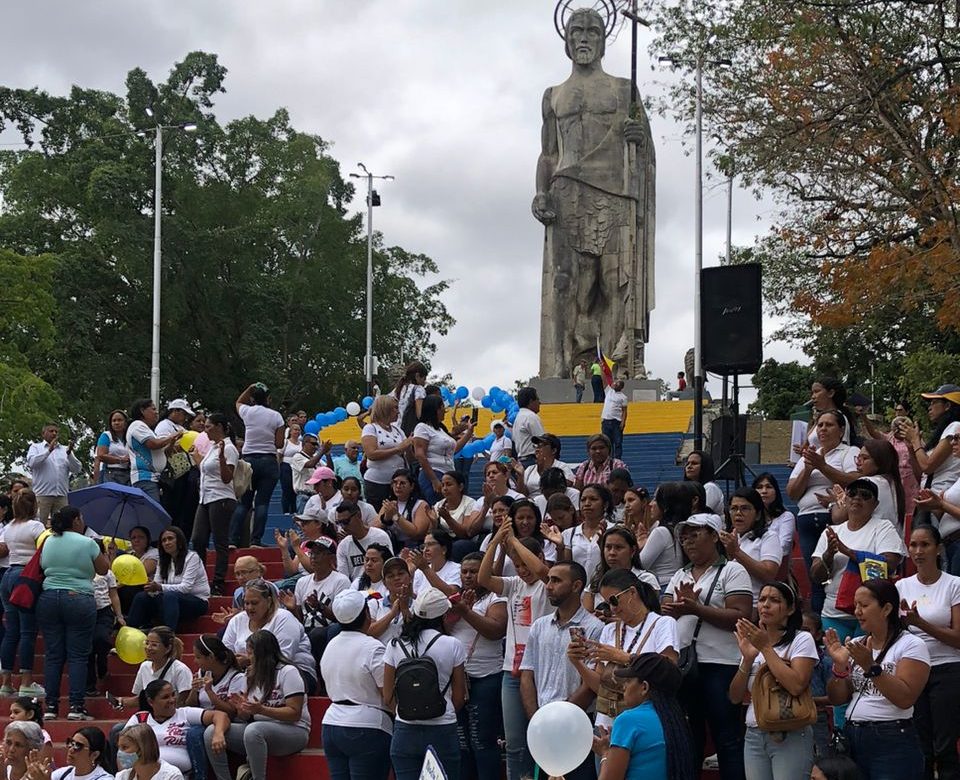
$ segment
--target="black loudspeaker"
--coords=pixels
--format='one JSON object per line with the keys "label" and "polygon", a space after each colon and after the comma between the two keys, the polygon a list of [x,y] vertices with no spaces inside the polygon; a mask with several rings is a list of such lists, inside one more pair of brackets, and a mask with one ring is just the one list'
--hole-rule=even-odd
{"label": "black loudspeaker", "polygon": [[733,480],[737,478],[738,463],[729,460],[732,454],[744,455],[747,419],[746,415],[738,415],[736,428],[734,415],[728,413],[715,418],[711,424],[710,452],[716,470],[715,477],[719,479],[726,479]]}
{"label": "black loudspeaker", "polygon": [[761,288],[761,266],[757,264],[742,264],[701,269],[701,362],[704,370],[719,374],[751,374],[757,371],[762,363]]}

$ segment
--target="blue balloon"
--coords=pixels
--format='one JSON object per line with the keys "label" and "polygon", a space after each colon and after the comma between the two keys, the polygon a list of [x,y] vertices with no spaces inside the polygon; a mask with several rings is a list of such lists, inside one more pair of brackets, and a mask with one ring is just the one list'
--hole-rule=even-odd
{"label": "blue balloon", "polygon": [[489,390],[488,394],[492,397],[496,397],[504,391],[498,386],[492,386]]}
{"label": "blue balloon", "polygon": [[347,419],[349,416],[345,407],[339,406],[334,410],[334,413],[338,422],[341,422]]}
{"label": "blue balloon", "polygon": [[319,422],[321,419],[323,414],[322,412],[318,412],[313,419]]}
{"label": "blue balloon", "polygon": [[488,409],[490,408],[493,400],[490,395],[484,395],[481,400],[481,406]]}
{"label": "blue balloon", "polygon": [[498,414],[503,411],[503,407],[498,400],[494,400],[491,404],[490,409],[494,414]]}
{"label": "blue balloon", "polygon": [[516,417],[518,413],[517,411],[512,411],[508,413],[507,420],[511,425],[515,422]]}
{"label": "blue balloon", "polygon": [[370,396],[366,396],[362,398],[361,403],[362,408],[365,410],[369,409],[373,405],[374,399]]}
{"label": "blue balloon", "polygon": [[485,448],[489,448],[492,444],[496,438],[495,434],[491,433],[482,439]]}
{"label": "blue balloon", "polygon": [[465,400],[469,395],[469,391],[467,387],[463,386],[459,386],[456,390],[456,398],[459,400]]}
{"label": "blue balloon", "polygon": [[308,434],[316,435],[320,429],[320,424],[315,420],[309,420],[304,426],[304,432]]}

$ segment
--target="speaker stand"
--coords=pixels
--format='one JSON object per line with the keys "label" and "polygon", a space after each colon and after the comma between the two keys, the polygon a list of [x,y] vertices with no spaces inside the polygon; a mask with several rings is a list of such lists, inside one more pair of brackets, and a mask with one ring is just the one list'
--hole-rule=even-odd
{"label": "speaker stand", "polygon": [[[746,486],[746,471],[756,480],[756,474],[746,462],[744,453],[745,447],[745,442],[741,441],[739,418],[739,392],[738,373],[733,374],[731,409],[734,421],[730,455],[715,469],[718,474],[732,466],[735,474],[734,481],[736,488]],[[730,479],[726,478],[726,491],[729,495],[729,487]],[[726,389],[727,375],[724,374],[724,389]]]}

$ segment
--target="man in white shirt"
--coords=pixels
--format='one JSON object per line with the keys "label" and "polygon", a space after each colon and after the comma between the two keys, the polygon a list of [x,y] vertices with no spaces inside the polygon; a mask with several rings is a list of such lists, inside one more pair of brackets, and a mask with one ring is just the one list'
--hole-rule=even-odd
{"label": "man in white shirt", "polygon": [[533,437],[544,435],[545,429],[538,415],[540,407],[540,402],[536,389],[528,386],[520,389],[517,395],[517,401],[519,409],[512,427],[512,435],[516,457],[525,468],[534,464],[535,460]]}
{"label": "man in white shirt", "polygon": [[628,398],[622,391],[625,383],[621,380],[615,380],[612,385],[606,386],[604,392],[605,396],[601,414],[601,432],[610,439],[612,447],[611,456],[618,459],[622,458],[622,451],[623,433],[627,422],[628,406]]}
{"label": "man in white shirt", "polygon": [[319,440],[316,435],[307,433],[301,437],[301,449],[293,458],[291,462],[292,482],[296,497],[296,510],[298,514],[303,513],[305,505],[314,492],[311,486],[307,484],[307,480],[312,476],[322,456],[319,445]]}
{"label": "man in white shirt", "polygon": [[37,498],[38,519],[46,523],[52,512],[66,505],[70,475],[79,473],[82,465],[73,454],[73,441],[64,446],[59,441],[59,427],[55,424],[49,423],[42,429],[42,441],[32,444],[28,450],[26,461],[33,477],[33,490]]}
{"label": "man in white shirt", "polygon": [[392,549],[392,542],[388,533],[380,528],[367,526],[362,517],[361,509],[354,501],[343,501],[334,509],[338,531],[345,534],[337,545],[337,570],[352,581],[362,574],[366,549],[370,544],[379,543]]}

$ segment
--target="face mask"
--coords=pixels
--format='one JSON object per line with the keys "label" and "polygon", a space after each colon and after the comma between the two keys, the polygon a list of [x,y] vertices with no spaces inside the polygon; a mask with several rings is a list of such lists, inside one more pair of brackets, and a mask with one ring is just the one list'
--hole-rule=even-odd
{"label": "face mask", "polygon": [[127,752],[119,749],[116,756],[117,764],[120,769],[132,769],[139,757],[137,753]]}

